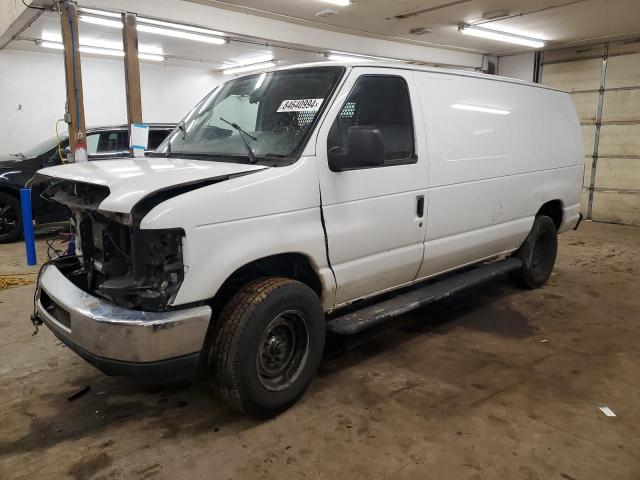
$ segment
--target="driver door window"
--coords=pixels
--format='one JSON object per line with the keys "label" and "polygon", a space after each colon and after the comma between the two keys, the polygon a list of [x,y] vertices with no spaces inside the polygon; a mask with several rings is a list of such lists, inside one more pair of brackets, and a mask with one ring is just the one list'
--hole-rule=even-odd
{"label": "driver door window", "polygon": [[404,78],[396,76],[372,75],[366,75],[359,78],[339,113],[329,133],[327,151],[337,148],[345,151],[348,132],[351,127],[360,126],[378,127],[382,135],[384,146],[384,166],[416,163],[417,159],[415,155],[412,111],[407,84]]}

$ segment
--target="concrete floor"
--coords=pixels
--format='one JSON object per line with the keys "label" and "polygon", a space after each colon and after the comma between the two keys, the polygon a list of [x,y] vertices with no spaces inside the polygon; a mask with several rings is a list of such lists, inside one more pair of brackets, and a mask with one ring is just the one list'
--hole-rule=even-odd
{"label": "concrete floor", "polygon": [[[202,384],[148,389],[122,379],[106,377],[58,343],[47,329],[33,337],[28,323],[34,286],[15,287],[0,292],[0,478],[5,479],[195,479],[382,478],[403,479],[639,479],[640,473],[640,228],[584,222],[579,231],[561,236],[558,265],[547,287],[536,291],[520,291],[503,280],[477,293],[406,316],[391,328],[345,342],[331,341],[319,375],[301,403],[274,420],[258,423],[234,414]],[[27,271],[21,264],[22,244],[0,246],[0,273]],[[88,384],[92,390],[70,403],[67,397]],[[608,405],[618,417],[606,417],[597,407]]]}

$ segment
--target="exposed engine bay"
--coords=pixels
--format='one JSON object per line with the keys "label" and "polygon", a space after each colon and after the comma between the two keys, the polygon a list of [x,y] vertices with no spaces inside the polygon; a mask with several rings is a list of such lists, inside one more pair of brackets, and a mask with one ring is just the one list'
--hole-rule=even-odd
{"label": "exposed engine bay", "polygon": [[101,201],[109,195],[109,189],[103,186],[65,180],[54,182],[46,188],[42,195],[47,200],[62,203],[70,209],[72,227],[76,236],[76,262],[65,260],[63,273],[79,288],[107,299],[124,308],[157,311],[163,311],[176,293],[184,278],[183,249],[184,232],[180,229],[147,230],[139,228],[141,215],[103,212],[96,210]]}

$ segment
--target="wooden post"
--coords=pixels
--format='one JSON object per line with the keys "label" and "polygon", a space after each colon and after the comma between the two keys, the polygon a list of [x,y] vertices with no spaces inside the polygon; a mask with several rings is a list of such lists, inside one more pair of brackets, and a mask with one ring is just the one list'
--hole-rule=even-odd
{"label": "wooden post", "polygon": [[64,47],[64,56],[67,100],[67,109],[69,128],[70,150],[71,154],[70,161],[81,160],[86,160],[86,131],[83,98],[82,79],[78,35],[78,20],[76,3],[68,0],[60,1],[62,38]]}
{"label": "wooden post", "polygon": [[136,123],[142,123],[141,85],[140,80],[140,71],[138,53],[138,39],[136,25],[137,23],[135,14],[127,12],[122,14],[123,32],[123,45],[125,54],[124,59],[126,90],[127,114],[129,129],[129,138],[131,138],[131,124]]}

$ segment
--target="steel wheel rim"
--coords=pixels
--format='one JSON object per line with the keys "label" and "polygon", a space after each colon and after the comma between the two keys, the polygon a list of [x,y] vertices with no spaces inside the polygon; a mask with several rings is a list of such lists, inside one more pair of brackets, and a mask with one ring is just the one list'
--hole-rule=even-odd
{"label": "steel wheel rim", "polygon": [[18,226],[18,219],[17,212],[15,212],[11,205],[7,204],[0,204],[0,235],[4,235],[13,233]]}
{"label": "steel wheel rim", "polygon": [[260,340],[256,360],[256,366],[259,380],[264,388],[271,391],[280,391],[289,387],[298,379],[304,368],[308,358],[310,346],[309,337],[309,329],[307,320],[301,312],[296,310],[287,310],[274,318],[267,326]]}

